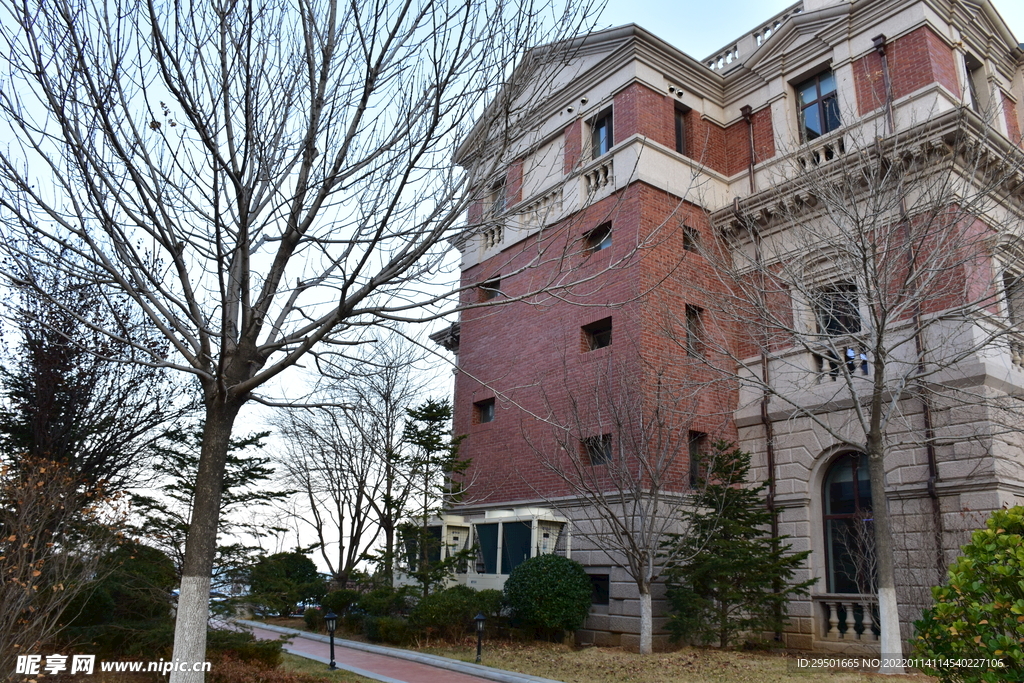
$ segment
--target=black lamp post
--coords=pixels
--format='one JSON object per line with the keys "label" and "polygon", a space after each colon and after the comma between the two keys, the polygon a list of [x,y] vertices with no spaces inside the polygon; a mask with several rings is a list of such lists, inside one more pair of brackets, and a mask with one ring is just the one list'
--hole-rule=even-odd
{"label": "black lamp post", "polygon": [[330,651],[330,659],[329,670],[336,670],[334,644],[334,635],[337,623],[337,615],[333,613],[333,610],[329,610],[324,618],[326,627],[329,635]]}
{"label": "black lamp post", "polygon": [[476,663],[481,663],[482,643],[482,636],[484,631],[485,615],[479,611],[475,619],[477,638],[477,644]]}

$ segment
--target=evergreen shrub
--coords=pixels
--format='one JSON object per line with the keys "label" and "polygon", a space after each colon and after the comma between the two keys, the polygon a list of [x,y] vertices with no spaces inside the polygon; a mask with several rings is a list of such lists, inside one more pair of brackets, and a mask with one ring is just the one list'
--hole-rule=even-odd
{"label": "evergreen shrub", "polygon": [[510,610],[514,624],[551,636],[564,631],[572,631],[581,627],[588,615],[591,603],[591,582],[582,565],[570,559],[552,554],[545,554],[526,560],[512,571],[504,587],[504,599]]}
{"label": "evergreen shrub", "polygon": [[[1024,681],[1024,507],[995,511],[986,524],[987,528],[973,533],[971,542],[962,547],[961,556],[950,566],[947,584],[931,589],[935,603],[916,624],[917,630],[916,650],[919,657],[936,662],[965,659],[986,662],[986,666],[972,668],[943,666],[924,669],[945,683],[994,683],[998,681]],[[1002,666],[991,666],[997,662]]]}

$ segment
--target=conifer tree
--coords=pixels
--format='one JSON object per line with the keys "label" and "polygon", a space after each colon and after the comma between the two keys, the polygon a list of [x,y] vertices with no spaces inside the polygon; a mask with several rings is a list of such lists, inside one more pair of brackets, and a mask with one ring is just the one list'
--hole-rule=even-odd
{"label": "conifer tree", "polygon": [[674,554],[684,560],[671,564],[667,572],[668,598],[673,615],[667,627],[674,638],[700,644],[716,643],[725,648],[745,634],[757,634],[779,630],[785,620],[786,606],[794,596],[806,594],[814,580],[790,583],[796,571],[809,555],[809,550],[790,554],[784,536],[772,537],[769,531],[770,515],[761,497],[767,485],[747,486],[751,455],[721,440],[707,453],[698,456],[700,476],[704,480],[691,511],[684,516],[692,531],[675,539],[668,544],[683,544]]}

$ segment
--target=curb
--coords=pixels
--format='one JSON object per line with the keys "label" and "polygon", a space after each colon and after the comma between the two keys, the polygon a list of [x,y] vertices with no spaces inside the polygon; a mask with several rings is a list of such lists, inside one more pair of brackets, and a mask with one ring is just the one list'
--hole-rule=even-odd
{"label": "curb", "polygon": [[[500,683],[562,683],[551,679],[500,670],[478,664],[459,661],[444,657],[377,645],[335,638],[335,644],[338,646],[415,662],[491,680]],[[322,642],[329,643],[329,636],[249,620],[233,619],[234,623]]]}

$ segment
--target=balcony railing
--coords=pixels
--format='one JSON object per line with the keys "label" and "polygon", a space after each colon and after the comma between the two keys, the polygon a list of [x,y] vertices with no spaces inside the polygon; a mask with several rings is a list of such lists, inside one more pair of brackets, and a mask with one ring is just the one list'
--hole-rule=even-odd
{"label": "balcony railing", "polygon": [[591,197],[606,188],[614,188],[613,162],[611,155],[606,155],[606,159],[583,173],[584,187],[586,196]]}
{"label": "balcony railing", "polygon": [[866,644],[875,644],[878,640],[879,634],[877,614],[877,599],[875,595],[859,594],[825,594],[812,597],[820,618],[818,623],[822,625],[818,634],[819,639],[840,642],[860,642]]}
{"label": "balcony railing", "polygon": [[1015,339],[1011,339],[1009,343],[1012,366],[1019,370],[1024,370],[1024,341]]}

